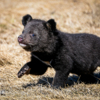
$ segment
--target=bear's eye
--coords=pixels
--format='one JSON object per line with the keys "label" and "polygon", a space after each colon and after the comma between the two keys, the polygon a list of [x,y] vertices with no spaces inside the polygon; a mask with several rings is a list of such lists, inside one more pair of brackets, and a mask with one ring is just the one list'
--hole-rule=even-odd
{"label": "bear's eye", "polygon": [[24,31],[24,29],[22,32],[23,35]]}
{"label": "bear's eye", "polygon": [[32,34],[33,38],[35,35],[36,34]]}
{"label": "bear's eye", "polygon": [[30,36],[34,37],[36,35],[34,34],[30,34]]}

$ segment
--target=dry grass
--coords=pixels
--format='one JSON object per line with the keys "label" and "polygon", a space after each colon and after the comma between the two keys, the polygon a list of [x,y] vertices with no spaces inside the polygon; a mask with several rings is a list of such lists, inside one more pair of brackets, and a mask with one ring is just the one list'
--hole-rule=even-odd
{"label": "dry grass", "polygon": [[[16,75],[18,71],[23,65],[24,64],[30,60],[30,53],[25,51],[18,45],[17,41],[17,37],[22,31],[23,27],[21,23],[22,16],[26,14],[30,14],[35,18],[40,18],[46,20],[53,18],[56,20],[58,29],[62,30],[63,31],[75,33],[76,32],[86,32],[94,34],[100,36],[100,20],[99,22],[100,16],[100,0],[48,0],[0,0],[0,52],[0,100],[82,100],[100,100],[100,84],[83,84],[85,83],[77,84],[75,83],[74,85],[66,87],[67,88],[61,88],[61,90],[57,90],[53,89],[49,86],[36,84],[39,80],[44,79],[40,76],[33,76],[27,75],[29,76],[24,76],[20,79],[18,79]],[[55,73],[53,69],[48,69],[48,71],[42,76],[45,77],[53,77]],[[73,81],[69,80],[69,84]],[[99,67],[97,71],[100,71]]]}

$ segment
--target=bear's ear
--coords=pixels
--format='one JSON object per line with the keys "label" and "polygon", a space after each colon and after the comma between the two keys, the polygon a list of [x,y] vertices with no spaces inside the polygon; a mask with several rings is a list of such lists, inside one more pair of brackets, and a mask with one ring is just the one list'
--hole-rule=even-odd
{"label": "bear's ear", "polygon": [[27,14],[28,15],[23,16],[22,20],[22,24],[25,26],[28,22],[32,20],[32,19],[31,15]]}
{"label": "bear's ear", "polygon": [[49,30],[54,31],[56,30],[56,23],[54,19],[51,19],[47,21],[46,24],[46,25]]}

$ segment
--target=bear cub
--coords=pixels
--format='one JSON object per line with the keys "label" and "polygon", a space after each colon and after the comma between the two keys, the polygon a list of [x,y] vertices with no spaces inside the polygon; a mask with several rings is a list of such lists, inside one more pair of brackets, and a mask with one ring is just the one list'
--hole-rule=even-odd
{"label": "bear cub", "polygon": [[[74,73],[80,76],[80,75],[84,77],[85,75],[85,79],[90,79],[90,78],[86,76],[90,75],[93,75],[93,73],[100,64],[100,38],[94,35],[86,33],[80,33],[76,34],[66,33],[59,31],[56,27],[56,23],[54,19],[51,19],[47,21],[42,20],[38,19],[32,19],[31,15],[28,15],[28,14],[24,16],[22,20],[22,24],[24,25],[24,30],[23,30],[21,35],[18,38],[19,45],[24,49],[31,52],[31,61],[27,63],[22,67],[18,73],[18,76],[19,78],[25,74],[41,75],[45,73],[48,67],[53,67],[56,73],[52,83],[52,85],[57,87],[62,86],[60,87],[65,86],[69,73]],[[50,65],[45,63],[44,61],[49,61],[50,63]]]}

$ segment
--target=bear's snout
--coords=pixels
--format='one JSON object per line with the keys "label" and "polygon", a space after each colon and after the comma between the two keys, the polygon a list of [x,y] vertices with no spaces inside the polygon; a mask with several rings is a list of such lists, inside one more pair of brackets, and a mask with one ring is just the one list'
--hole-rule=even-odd
{"label": "bear's snout", "polygon": [[20,35],[18,38],[18,42],[21,43],[23,42],[23,37]]}
{"label": "bear's snout", "polygon": [[24,43],[24,39],[22,35],[21,34],[18,38],[19,45],[24,48],[28,47],[27,46],[25,42]]}

